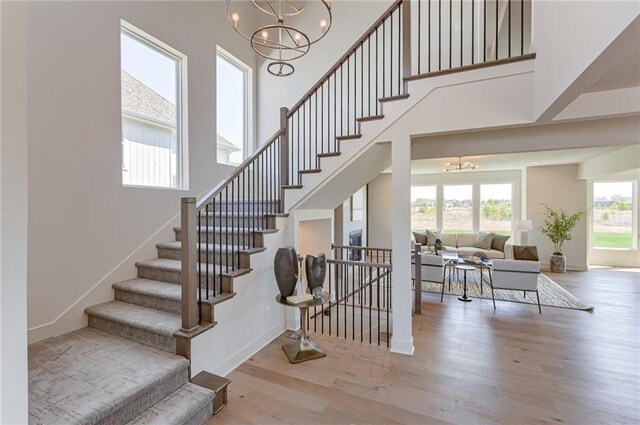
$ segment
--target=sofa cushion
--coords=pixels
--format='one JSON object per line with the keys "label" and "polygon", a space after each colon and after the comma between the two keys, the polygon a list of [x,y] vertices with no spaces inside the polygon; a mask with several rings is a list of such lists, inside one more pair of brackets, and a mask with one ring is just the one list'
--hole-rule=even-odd
{"label": "sofa cushion", "polygon": [[479,232],[473,244],[473,246],[481,249],[491,249],[492,242],[494,237],[495,233],[491,232]]}
{"label": "sofa cushion", "polygon": [[452,247],[456,247],[457,245],[456,241],[457,241],[457,234],[445,233],[440,232],[435,236],[442,241],[443,245]]}
{"label": "sofa cushion", "polygon": [[494,259],[505,259],[505,254],[501,251],[491,249],[487,250],[488,249],[481,249],[476,247],[470,246],[472,247],[459,247],[457,250],[459,256],[462,257],[471,256],[477,252],[481,252],[488,256],[489,258]]}
{"label": "sofa cushion", "polygon": [[503,235],[495,234],[491,244],[491,249],[500,251],[504,252],[504,247],[507,241],[511,237],[508,235]]}
{"label": "sofa cushion", "polygon": [[474,243],[477,235],[472,233],[468,234],[464,233],[459,233],[457,236],[457,242],[456,246],[461,247],[465,247],[474,246]]}

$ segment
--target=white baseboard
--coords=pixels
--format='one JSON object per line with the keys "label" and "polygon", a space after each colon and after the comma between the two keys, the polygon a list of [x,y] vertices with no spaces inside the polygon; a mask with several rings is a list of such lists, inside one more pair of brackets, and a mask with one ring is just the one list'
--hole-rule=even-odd
{"label": "white baseboard", "polygon": [[[587,271],[588,267],[585,265],[567,264],[566,268],[568,272],[569,271]],[[548,271],[550,270],[550,263],[548,262],[540,262],[541,269]]]}
{"label": "white baseboard", "polygon": [[[222,376],[226,376],[271,342],[286,330],[284,323],[283,324],[275,326],[263,334],[259,336],[240,349],[230,357],[213,370],[209,372]],[[198,373],[192,371],[193,375]]]}
{"label": "white baseboard", "polygon": [[391,342],[391,346],[390,351],[394,353],[408,355],[413,355],[415,348],[413,344],[413,338],[406,340],[401,340],[392,336]]}

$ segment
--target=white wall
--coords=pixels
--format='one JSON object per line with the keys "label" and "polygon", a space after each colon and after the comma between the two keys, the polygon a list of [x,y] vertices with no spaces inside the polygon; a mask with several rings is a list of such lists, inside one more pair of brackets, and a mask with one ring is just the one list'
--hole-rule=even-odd
{"label": "white wall", "polygon": [[[533,230],[529,232],[529,244],[537,246],[541,264],[548,266],[549,258],[553,251],[553,243],[545,236],[539,230],[543,222],[545,207],[541,204],[546,204],[555,209],[561,209],[571,214],[586,209],[587,189],[587,181],[578,179],[578,164],[531,167],[526,168],[526,218],[533,220]],[[571,270],[587,270],[587,219],[582,219],[572,231],[572,240],[563,243],[563,252],[567,259],[567,268]]]}
{"label": "white wall", "polygon": [[371,247],[382,248],[391,248],[392,243],[391,238],[392,231],[391,210],[391,195],[392,191],[391,184],[391,173],[385,173],[379,175],[369,183],[369,227],[371,231],[369,235],[369,243]]}
{"label": "white wall", "polygon": [[[640,2],[634,1],[535,1],[533,7],[533,41],[536,60],[534,111],[536,117],[540,117],[570,86],[585,70],[640,13]],[[556,111],[546,118],[551,119],[558,111]],[[610,62],[611,67],[615,64]]]}
{"label": "white wall", "polygon": [[[224,2],[114,2],[28,2],[27,7],[28,58],[29,194],[28,288],[29,306],[28,326],[33,329],[34,340],[65,332],[84,325],[87,321],[82,311],[85,304],[108,300],[111,296],[110,285],[117,279],[135,276],[134,261],[155,256],[151,237],[179,212],[180,197],[202,194],[230,172],[231,168],[216,163],[216,44],[220,45],[246,63],[255,67],[255,56],[247,42],[230,29],[224,16]],[[121,181],[120,54],[120,22],[122,18],[188,56],[189,191],[131,188],[123,188]],[[169,224],[162,238],[172,238]],[[143,245],[144,252],[134,254]],[[251,12],[242,14],[248,20]]]}
{"label": "white wall", "polygon": [[9,425],[27,423],[27,248],[27,108],[26,99],[27,83],[26,74],[27,70],[26,51],[27,46],[26,21],[26,4],[21,2],[1,2],[0,7],[0,48],[2,59],[0,73],[1,110],[0,117],[0,344],[0,423]]}
{"label": "white wall", "polygon": [[334,242],[337,245],[349,245],[349,233],[353,231],[362,230],[362,246],[368,246],[368,189],[366,185],[363,189],[363,216],[362,220],[354,221],[351,220],[351,196],[344,201],[338,208],[341,209],[341,214],[335,215],[335,220],[341,220],[341,225],[335,228],[340,228],[340,232],[336,232],[336,238]]}
{"label": "white wall", "polygon": [[[312,46],[308,54],[292,63],[295,68],[295,73],[291,76],[283,78],[270,75],[266,70],[266,66],[270,61],[261,61],[258,73],[258,112],[259,120],[258,145],[264,143],[279,127],[279,115],[281,107],[292,107],[348,49],[393,2],[390,0],[332,0],[333,24],[327,35],[320,41]],[[316,17],[310,17],[309,25],[318,26]]]}

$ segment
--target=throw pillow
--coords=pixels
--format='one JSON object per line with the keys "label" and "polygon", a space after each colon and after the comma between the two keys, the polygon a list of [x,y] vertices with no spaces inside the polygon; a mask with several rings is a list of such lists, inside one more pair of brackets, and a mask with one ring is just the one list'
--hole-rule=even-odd
{"label": "throw pillow", "polygon": [[425,230],[425,232],[427,236],[427,245],[429,246],[433,246],[435,243],[436,238],[437,238],[435,233],[429,230]]}
{"label": "throw pillow", "polygon": [[495,234],[493,240],[491,244],[491,249],[496,250],[503,252],[504,252],[504,247],[506,243],[506,241],[511,237],[507,235],[503,235]]}
{"label": "throw pillow", "polygon": [[474,247],[482,249],[487,249],[487,250],[491,249],[492,243],[495,233],[489,233],[479,232],[476,238],[474,243]]}
{"label": "throw pillow", "polygon": [[427,246],[428,244],[428,238],[427,233],[425,233],[413,232],[413,233],[416,243],[418,243],[424,246]]}

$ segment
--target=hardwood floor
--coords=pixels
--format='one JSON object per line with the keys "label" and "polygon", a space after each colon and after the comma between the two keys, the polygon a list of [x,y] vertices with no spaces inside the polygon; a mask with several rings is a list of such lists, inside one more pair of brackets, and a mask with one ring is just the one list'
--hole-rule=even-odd
{"label": "hardwood floor", "polygon": [[209,424],[445,424],[636,424],[640,422],[640,270],[593,269],[588,272],[572,272],[562,275],[544,273],[596,309],[590,312],[543,307],[542,316],[534,306],[499,301],[495,313],[491,301],[474,299],[472,303],[461,303],[453,296],[446,296],[441,305],[437,294],[423,294],[423,315],[413,317],[415,356],[392,355],[384,348],[320,335],[316,337],[328,353],[327,357],[295,365],[289,363],[281,347],[289,339],[282,335],[230,374],[229,405],[210,420]]}

